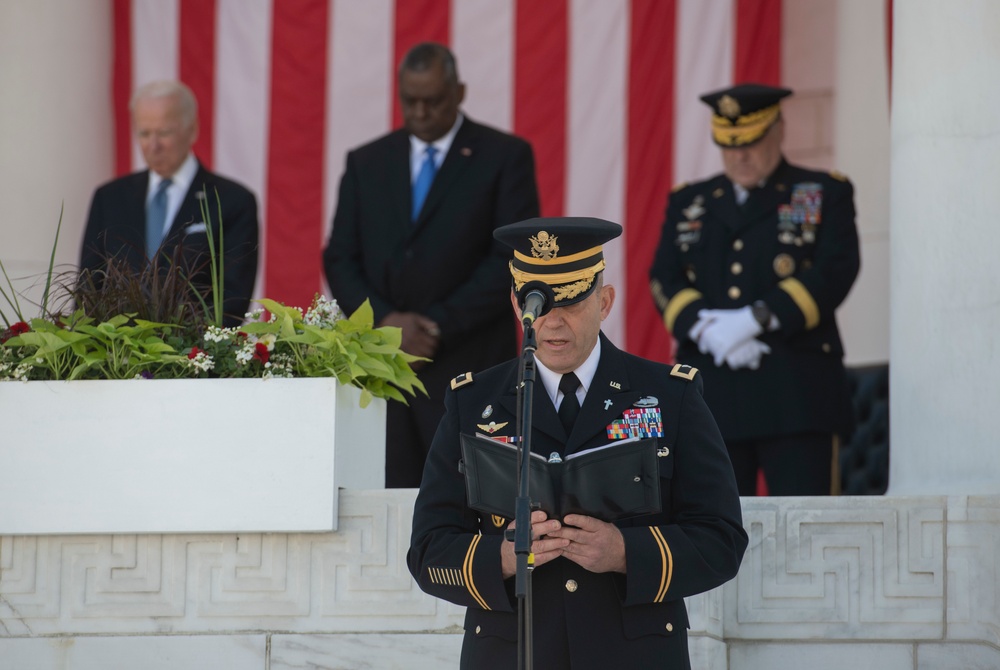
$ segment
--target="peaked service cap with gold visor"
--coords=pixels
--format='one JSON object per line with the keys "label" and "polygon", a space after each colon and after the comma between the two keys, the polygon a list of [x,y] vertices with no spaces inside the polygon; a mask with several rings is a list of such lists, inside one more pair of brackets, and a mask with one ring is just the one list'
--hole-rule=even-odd
{"label": "peaked service cap with gold visor", "polygon": [[619,224],[597,218],[581,217],[551,217],[526,220],[501,227],[494,231],[494,238],[514,248],[514,256],[509,264],[516,293],[528,282],[540,281],[550,286],[555,296],[555,307],[567,306],[584,300],[595,289],[595,276],[605,268],[603,244],[619,236],[623,230]]}
{"label": "peaked service cap with gold visor", "polygon": [[770,127],[780,118],[780,100],[792,94],[792,90],[752,83],[745,83],[706,94],[699,98],[713,109],[712,126],[713,139],[718,146],[733,148],[750,146],[762,138]]}

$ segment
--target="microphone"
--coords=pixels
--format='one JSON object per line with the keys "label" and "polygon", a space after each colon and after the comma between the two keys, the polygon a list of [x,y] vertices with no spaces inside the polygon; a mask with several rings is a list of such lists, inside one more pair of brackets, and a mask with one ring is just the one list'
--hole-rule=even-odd
{"label": "microphone", "polygon": [[518,297],[522,313],[522,323],[529,325],[536,319],[548,313],[553,307],[555,300],[554,292],[549,285],[541,281],[535,280],[525,284],[518,293]]}

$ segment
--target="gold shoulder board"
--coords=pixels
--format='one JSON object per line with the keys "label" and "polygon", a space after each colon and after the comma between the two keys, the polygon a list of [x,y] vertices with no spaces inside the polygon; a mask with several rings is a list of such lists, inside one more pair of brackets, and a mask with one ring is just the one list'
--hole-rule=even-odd
{"label": "gold shoulder board", "polygon": [[689,381],[693,380],[698,371],[698,369],[689,365],[675,364],[670,373],[671,376],[679,377]]}
{"label": "gold shoulder board", "polygon": [[452,380],[450,385],[452,390],[455,390],[473,382],[473,377],[472,372],[466,372],[466,373],[459,375]]}
{"label": "gold shoulder board", "polygon": [[837,180],[847,182],[848,178],[846,175],[836,170],[831,170],[829,174],[833,178]]}
{"label": "gold shoulder board", "polygon": [[679,183],[672,187],[671,192],[672,193],[676,192],[682,189],[688,185],[688,182],[684,181]]}

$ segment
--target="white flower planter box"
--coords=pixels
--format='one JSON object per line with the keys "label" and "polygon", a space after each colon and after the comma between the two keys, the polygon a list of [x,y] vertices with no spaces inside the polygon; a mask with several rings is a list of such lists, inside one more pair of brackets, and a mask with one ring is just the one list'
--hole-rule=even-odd
{"label": "white flower planter box", "polygon": [[303,379],[208,379],[0,383],[0,535],[103,533],[277,532],[331,531],[337,529],[338,507],[337,488],[384,488],[385,401],[375,399],[365,410],[359,407],[360,391],[329,378]]}

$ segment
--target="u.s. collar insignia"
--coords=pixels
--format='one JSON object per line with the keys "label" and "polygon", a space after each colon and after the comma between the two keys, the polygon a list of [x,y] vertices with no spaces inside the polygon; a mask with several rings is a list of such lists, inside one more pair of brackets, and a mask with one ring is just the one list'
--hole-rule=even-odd
{"label": "u.s. collar insignia", "polygon": [[645,408],[646,407],[656,407],[658,404],[658,399],[653,396],[645,396],[636,401],[633,405],[635,407]]}
{"label": "u.s. collar insignia", "polygon": [[620,383],[615,381],[611,381],[609,384],[610,387],[616,390],[621,390],[621,385]]}
{"label": "u.s. collar insignia", "polygon": [[493,514],[491,518],[494,527],[498,528],[502,528],[506,523],[506,519],[501,516]]}
{"label": "u.s. collar insignia", "polygon": [[530,240],[532,244],[532,255],[537,258],[547,261],[552,260],[556,258],[559,250],[557,243],[557,237],[544,231],[540,231],[537,236],[530,236]]}
{"label": "u.s. collar insignia", "polygon": [[495,422],[491,422],[488,424],[477,424],[477,427],[481,430],[489,434],[491,434],[505,427],[510,422],[503,422],[498,424]]}

